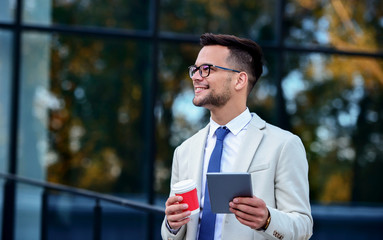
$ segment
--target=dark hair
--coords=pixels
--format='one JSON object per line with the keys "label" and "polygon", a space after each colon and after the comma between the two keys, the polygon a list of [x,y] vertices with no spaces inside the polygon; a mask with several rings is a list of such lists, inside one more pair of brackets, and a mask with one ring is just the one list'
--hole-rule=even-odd
{"label": "dark hair", "polygon": [[249,76],[249,92],[251,91],[257,81],[260,77],[263,71],[263,55],[261,47],[255,42],[249,39],[240,38],[232,35],[226,35],[218,34],[206,33],[201,35],[200,40],[201,46],[205,46],[216,45],[226,46],[230,51],[230,55],[227,60],[227,61],[236,65],[235,67],[240,68],[237,70],[245,71]]}

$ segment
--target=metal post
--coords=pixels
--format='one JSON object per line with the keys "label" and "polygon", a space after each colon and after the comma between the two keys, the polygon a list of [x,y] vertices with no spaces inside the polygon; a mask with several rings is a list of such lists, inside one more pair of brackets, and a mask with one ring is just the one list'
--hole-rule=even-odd
{"label": "metal post", "polygon": [[101,232],[102,224],[102,209],[100,205],[100,200],[98,199],[96,199],[96,203],[94,208],[94,212],[93,229],[93,239],[96,240],[101,240],[101,236],[102,230]]}
{"label": "metal post", "polygon": [[48,221],[48,212],[49,210],[48,205],[48,201],[49,193],[47,189],[45,187],[42,194],[42,199],[41,206],[42,204],[41,211],[41,240],[45,240],[48,239],[48,225],[47,227]]}
{"label": "metal post", "polygon": [[283,91],[282,84],[283,77],[284,57],[284,35],[285,27],[284,20],[285,16],[284,13],[286,4],[286,0],[279,1],[279,3],[277,15],[279,18],[277,22],[277,48],[278,50],[277,55],[276,70],[277,74],[276,79],[277,94],[276,99],[276,117],[275,121],[278,126],[284,129],[289,130],[291,129],[289,118],[286,109],[286,102]]}
{"label": "metal post", "polygon": [[[147,99],[146,97],[147,104],[145,105],[146,113],[146,134],[145,134],[148,144],[146,144],[146,162],[148,178],[147,188],[148,194],[148,200],[149,204],[153,204],[155,199],[154,184],[154,170],[156,150],[155,137],[155,125],[154,110],[155,106],[157,89],[158,81],[158,68],[159,46],[159,29],[158,25],[159,19],[159,8],[160,0],[151,0],[151,15],[150,27],[152,35],[152,77],[150,82],[147,86]],[[147,219],[147,232],[146,239],[153,239],[153,235],[154,223],[155,219],[153,214],[149,212]]]}
{"label": "metal post", "polygon": [[15,216],[14,212],[15,204],[15,182],[12,180],[7,179],[5,182],[4,187],[4,194],[2,224],[2,240],[13,240],[14,238],[14,225],[15,219],[14,221]]}
{"label": "metal post", "polygon": [[[11,107],[9,135],[9,149],[8,172],[11,174],[17,174],[17,138],[18,134],[19,110],[20,73],[21,39],[22,9],[22,0],[17,0],[16,4],[15,21],[13,32],[13,61],[12,72],[13,76],[11,88]],[[2,226],[2,240],[13,240],[14,238],[15,213],[16,193],[16,185],[14,181],[7,179],[4,186]]]}

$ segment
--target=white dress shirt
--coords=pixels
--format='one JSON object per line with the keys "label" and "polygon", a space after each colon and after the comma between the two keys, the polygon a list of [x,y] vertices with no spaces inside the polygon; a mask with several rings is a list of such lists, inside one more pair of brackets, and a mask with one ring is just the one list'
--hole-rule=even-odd
{"label": "white dress shirt", "polygon": [[[221,160],[221,172],[228,172],[232,171],[236,158],[239,149],[242,143],[248,124],[252,117],[250,112],[247,107],[246,110],[238,116],[225,125],[230,131],[225,138],[223,144],[223,150]],[[202,185],[200,205],[203,209],[204,197],[206,182],[206,174],[208,167],[210,157],[215,146],[216,141],[216,137],[215,133],[216,129],[221,126],[215,122],[210,118],[210,128],[206,143],[204,157],[203,169],[202,176]],[[214,240],[221,240],[221,233],[223,222],[224,214],[217,214],[216,218],[215,235]],[[202,216],[202,210],[200,213],[200,219]]]}

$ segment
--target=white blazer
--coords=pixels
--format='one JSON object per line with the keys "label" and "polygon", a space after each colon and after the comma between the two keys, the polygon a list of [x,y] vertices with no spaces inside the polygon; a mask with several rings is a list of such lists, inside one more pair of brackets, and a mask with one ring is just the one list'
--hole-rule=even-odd
{"label": "white blazer", "polygon": [[[234,172],[249,172],[252,176],[253,194],[265,202],[270,212],[271,218],[270,224],[266,231],[254,230],[240,223],[233,214],[225,214],[222,232],[222,240],[228,240],[239,239],[243,240],[268,239],[309,239],[312,234],[313,221],[309,199],[308,166],[304,147],[299,137],[267,123],[254,113],[252,113],[252,119],[249,124],[245,137],[237,158]],[[194,179],[197,184],[198,196],[201,200],[202,170],[204,151],[209,130],[209,124],[207,126],[185,141],[175,150],[173,159],[171,185],[186,179]],[[161,234],[163,239],[170,240],[186,239],[195,240],[198,227],[198,221],[191,221],[180,229],[176,235],[170,233],[166,227],[165,220],[162,225]]]}

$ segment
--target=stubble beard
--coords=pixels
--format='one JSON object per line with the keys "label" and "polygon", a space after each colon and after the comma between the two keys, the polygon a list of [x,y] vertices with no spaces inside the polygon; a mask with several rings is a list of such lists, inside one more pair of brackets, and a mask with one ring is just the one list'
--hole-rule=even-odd
{"label": "stubble beard", "polygon": [[196,98],[196,95],[193,99],[193,103],[195,106],[204,107],[212,106],[215,107],[219,107],[223,106],[228,102],[231,97],[231,94],[228,86],[230,81],[230,79],[227,79],[226,82],[224,92],[223,92],[220,94],[218,94],[213,91],[209,92],[210,93],[203,98],[201,99]]}

